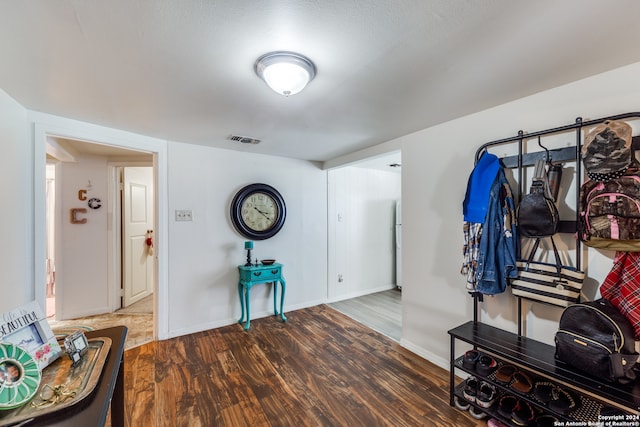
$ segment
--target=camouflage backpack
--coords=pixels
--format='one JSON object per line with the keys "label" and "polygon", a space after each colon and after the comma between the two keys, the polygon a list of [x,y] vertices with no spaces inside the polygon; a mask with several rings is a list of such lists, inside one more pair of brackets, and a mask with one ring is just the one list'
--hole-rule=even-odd
{"label": "camouflage backpack", "polygon": [[585,143],[582,149],[582,160],[589,178],[580,189],[578,236],[586,245],[598,248],[629,252],[640,252],[640,164],[634,160],[632,148],[632,127],[623,121],[607,121],[592,129],[585,138]]}
{"label": "camouflage backpack", "polygon": [[580,219],[578,225],[578,236],[586,245],[597,248],[628,252],[640,252],[640,172],[639,165],[633,163],[621,177],[602,182],[594,180],[589,180],[582,185],[580,192]]}

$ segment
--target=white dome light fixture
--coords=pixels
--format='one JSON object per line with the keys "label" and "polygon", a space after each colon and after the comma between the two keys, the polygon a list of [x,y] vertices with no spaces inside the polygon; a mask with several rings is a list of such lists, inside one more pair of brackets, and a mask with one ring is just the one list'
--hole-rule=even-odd
{"label": "white dome light fixture", "polygon": [[296,53],[283,51],[278,51],[265,54],[258,58],[254,65],[256,74],[266,82],[271,89],[278,93],[287,97],[299,93],[315,76],[316,72],[316,68],[312,61],[302,55]]}

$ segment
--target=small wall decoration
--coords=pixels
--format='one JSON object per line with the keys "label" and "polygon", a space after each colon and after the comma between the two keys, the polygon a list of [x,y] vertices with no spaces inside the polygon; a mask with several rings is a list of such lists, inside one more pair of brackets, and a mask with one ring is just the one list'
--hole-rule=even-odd
{"label": "small wall decoration", "polygon": [[63,351],[51,329],[42,310],[36,300],[9,312],[3,313],[0,322],[0,343],[10,343],[18,346],[31,355],[35,361],[39,369],[43,369],[59,357]]}
{"label": "small wall decoration", "polygon": [[95,197],[88,200],[88,206],[92,209],[97,209],[101,207],[102,205],[101,199]]}
{"label": "small wall decoration", "polygon": [[70,222],[73,224],[84,224],[87,222],[87,218],[80,218],[79,219],[78,214],[83,214],[87,213],[87,209],[85,208],[73,208],[70,210],[71,218]]}

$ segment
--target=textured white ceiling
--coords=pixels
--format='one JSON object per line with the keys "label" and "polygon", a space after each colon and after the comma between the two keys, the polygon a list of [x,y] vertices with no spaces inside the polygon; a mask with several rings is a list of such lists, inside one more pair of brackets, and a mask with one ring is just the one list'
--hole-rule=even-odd
{"label": "textured white ceiling", "polygon": [[[527,1],[499,0],[271,0],[0,0],[0,87],[26,108],[175,141],[321,161],[361,149],[467,114],[640,60],[640,2],[633,0],[549,0]],[[286,98],[273,93],[253,72],[255,58],[273,50],[293,50],[314,60],[319,74],[302,93]],[[239,145],[226,139],[231,133],[262,139],[261,145]]]}

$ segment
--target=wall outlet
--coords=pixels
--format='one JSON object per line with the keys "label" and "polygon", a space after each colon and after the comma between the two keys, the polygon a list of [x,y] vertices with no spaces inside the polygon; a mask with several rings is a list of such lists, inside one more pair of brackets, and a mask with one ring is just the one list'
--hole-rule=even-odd
{"label": "wall outlet", "polygon": [[342,274],[338,274],[338,282],[341,283],[344,281],[343,275]]}
{"label": "wall outlet", "polygon": [[192,211],[190,210],[176,210],[175,213],[175,221],[192,221]]}

